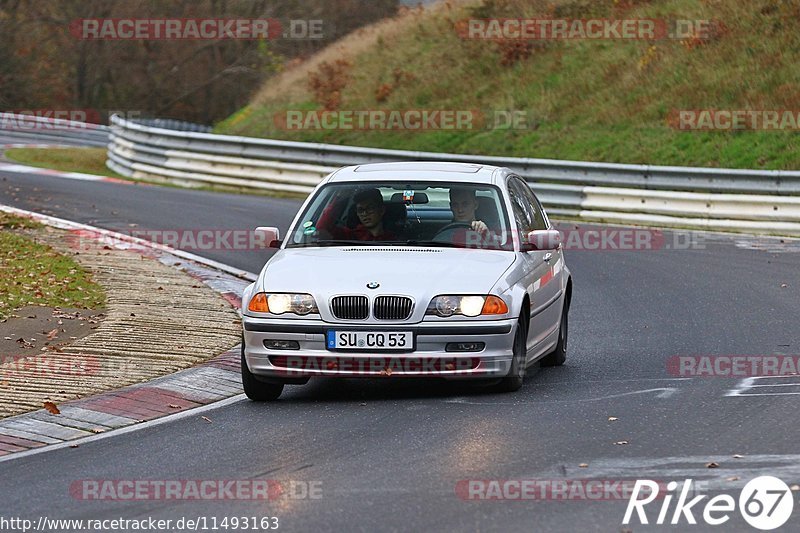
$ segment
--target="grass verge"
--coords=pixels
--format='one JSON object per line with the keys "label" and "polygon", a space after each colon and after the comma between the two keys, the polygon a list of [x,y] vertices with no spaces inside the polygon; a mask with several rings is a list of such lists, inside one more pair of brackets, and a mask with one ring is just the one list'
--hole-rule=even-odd
{"label": "grass verge", "polygon": [[107,152],[106,148],[13,148],[5,151],[5,156],[12,161],[27,165],[69,172],[74,172],[114,177],[122,179],[127,179],[106,167]]}
{"label": "grass verge", "polygon": [[[215,127],[218,133],[398,149],[643,164],[788,170],[800,168],[800,125],[780,130],[686,131],[676,128],[677,110],[790,110],[800,115],[800,79],[795,65],[800,64],[800,3],[796,0],[756,0],[749,2],[703,0],[452,0],[427,10],[414,10],[351,35],[267,81],[251,103]],[[709,36],[645,40],[552,40],[515,43],[461,38],[455,28],[472,18],[653,19],[668,21],[716,21]],[[326,107],[343,111],[377,110],[478,110],[491,119],[494,112],[523,111],[526,121],[522,128],[479,127],[459,130],[339,129],[312,125],[287,130],[285,117],[289,111],[321,111]]]}
{"label": "grass verge", "polygon": [[0,212],[0,319],[7,319],[13,310],[30,305],[54,307],[67,307],[87,309],[98,309],[104,307],[106,299],[104,290],[93,281],[89,273],[69,257],[58,253],[48,246],[40,244],[16,231],[20,229],[37,229],[40,225],[27,219]]}

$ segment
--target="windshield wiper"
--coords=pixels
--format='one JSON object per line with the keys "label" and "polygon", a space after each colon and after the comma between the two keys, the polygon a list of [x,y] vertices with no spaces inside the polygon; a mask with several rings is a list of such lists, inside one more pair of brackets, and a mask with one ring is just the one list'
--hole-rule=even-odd
{"label": "windshield wiper", "polygon": [[355,240],[334,239],[330,240],[324,240],[295,245],[298,247],[317,247],[340,246],[368,246],[392,244],[398,244],[394,241],[369,241]]}
{"label": "windshield wiper", "polygon": [[411,246],[424,246],[437,247],[460,248],[466,248],[466,246],[451,242],[442,241],[424,240],[409,240],[404,244]]}

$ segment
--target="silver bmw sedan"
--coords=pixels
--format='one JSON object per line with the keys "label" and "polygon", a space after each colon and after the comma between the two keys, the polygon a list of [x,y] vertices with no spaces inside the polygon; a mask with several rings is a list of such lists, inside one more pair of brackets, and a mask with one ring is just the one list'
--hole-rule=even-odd
{"label": "silver bmw sedan", "polygon": [[409,376],[480,380],[503,392],[519,390],[528,367],[538,362],[545,366],[562,365],[566,358],[572,280],[563,255],[560,233],[552,226],[537,197],[526,182],[507,168],[457,163],[408,162],[368,164],[339,169],[324,179],[302,205],[283,240],[277,228],[261,227],[256,230],[277,251],[243,294],[242,382],[246,396],[257,401],[277,400],[286,384],[304,384],[312,377],[367,377],[389,379]]}

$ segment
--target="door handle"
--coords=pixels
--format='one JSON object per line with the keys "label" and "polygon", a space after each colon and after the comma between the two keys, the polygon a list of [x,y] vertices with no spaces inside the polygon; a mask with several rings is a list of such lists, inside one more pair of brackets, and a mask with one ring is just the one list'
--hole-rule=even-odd
{"label": "door handle", "polygon": [[549,252],[545,254],[543,260],[546,262],[550,262],[551,258],[552,260],[553,254]]}

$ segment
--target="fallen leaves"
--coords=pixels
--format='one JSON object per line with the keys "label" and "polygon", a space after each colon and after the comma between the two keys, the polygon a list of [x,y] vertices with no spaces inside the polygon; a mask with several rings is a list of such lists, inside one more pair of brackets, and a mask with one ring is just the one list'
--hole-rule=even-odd
{"label": "fallen leaves", "polygon": [[587,463],[581,463],[580,465],[579,463],[579,468],[588,468],[589,464]]}
{"label": "fallen leaves", "polygon": [[180,405],[174,404],[169,404],[169,407],[173,409],[181,409],[182,407]]}
{"label": "fallen leaves", "polygon": [[618,418],[613,416],[609,416],[608,419],[608,421],[617,421],[618,419]]}
{"label": "fallen leaves", "polygon": [[741,478],[738,476],[731,476],[727,478],[726,477],[726,481],[732,482],[735,481],[737,481]]}
{"label": "fallen leaves", "polygon": [[705,465],[707,469],[708,468],[718,468],[719,466],[719,464],[715,462],[710,462]]}
{"label": "fallen leaves", "polygon": [[732,456],[735,459],[739,459],[743,458],[743,455],[737,454],[736,454]]}
{"label": "fallen leaves", "polygon": [[51,340],[55,339],[59,331],[58,328],[56,328],[46,333],[46,336],[48,340]]}
{"label": "fallen leaves", "polygon": [[20,344],[21,344],[23,348],[31,348],[36,347],[34,346],[36,345],[31,342],[26,341],[24,338],[21,337],[15,341]]}
{"label": "fallen leaves", "polygon": [[796,484],[794,484],[790,486],[790,490],[795,492],[800,491],[800,485]]}
{"label": "fallen leaves", "polygon": [[613,443],[615,445],[627,445],[630,443],[626,440],[621,440]]}
{"label": "fallen leaves", "polygon": [[50,414],[57,415],[61,413],[56,404],[52,402],[46,400],[43,404],[44,409],[46,409]]}

